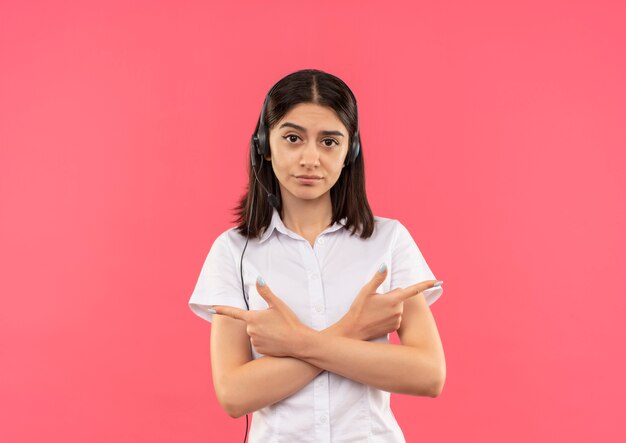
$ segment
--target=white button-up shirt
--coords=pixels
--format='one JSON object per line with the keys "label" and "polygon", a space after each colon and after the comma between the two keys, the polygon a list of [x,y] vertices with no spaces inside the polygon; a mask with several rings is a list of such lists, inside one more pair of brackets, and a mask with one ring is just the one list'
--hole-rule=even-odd
{"label": "white button-up shirt", "polygon": [[[343,226],[342,222],[335,223],[319,234],[313,246],[304,238],[285,227],[275,209],[271,223],[259,239],[251,238],[246,249],[243,264],[244,285],[251,310],[265,309],[268,305],[256,290],[256,277],[261,275],[273,292],[293,310],[302,323],[316,330],[322,330],[338,321],[346,312],[364,284],[370,280],[383,262],[389,267],[388,276],[377,292],[382,293],[435,278],[408,230],[397,220],[375,217],[375,230],[370,238],[362,239]],[[254,412],[249,437],[249,443],[284,442],[336,443],[341,442],[404,442],[404,436],[390,409],[390,393],[329,372],[324,371],[298,392],[274,404]],[[189,302],[190,310],[210,322],[213,315],[205,310],[213,305],[227,305],[245,309],[241,286],[240,259],[246,239],[232,228],[218,236],[208,254]],[[423,292],[429,306],[444,292],[441,286]],[[370,341],[388,343],[388,335]],[[252,347],[253,359],[263,356]]]}

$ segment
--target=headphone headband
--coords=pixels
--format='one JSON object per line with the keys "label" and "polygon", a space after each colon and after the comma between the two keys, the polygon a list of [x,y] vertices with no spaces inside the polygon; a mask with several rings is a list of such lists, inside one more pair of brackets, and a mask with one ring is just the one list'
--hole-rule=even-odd
{"label": "headphone headband", "polygon": [[[256,154],[263,157],[270,154],[269,140],[268,142],[269,132],[266,127],[265,122],[265,118],[266,110],[270,97],[276,87],[276,83],[266,95],[263,105],[261,113],[257,132],[253,135],[252,140],[254,148],[251,152],[252,167],[256,166]],[[345,162],[345,166],[355,162],[360,152],[360,141],[358,115],[358,110],[356,98],[352,92],[348,89],[354,101],[357,112],[357,126],[356,130],[351,138],[351,144],[349,153]]]}

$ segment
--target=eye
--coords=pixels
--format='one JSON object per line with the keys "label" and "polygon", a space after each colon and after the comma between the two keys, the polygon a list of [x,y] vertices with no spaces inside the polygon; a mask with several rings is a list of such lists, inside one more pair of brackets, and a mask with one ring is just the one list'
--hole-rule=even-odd
{"label": "eye", "polygon": [[[339,144],[336,140],[331,138],[328,138],[323,140],[324,145],[329,148],[336,146],[340,145]],[[330,144],[329,144],[325,142],[330,142],[328,141],[333,142]],[[335,144],[333,145],[332,143],[333,143]]]}
{"label": "eye", "polygon": [[291,143],[295,143],[300,137],[294,134],[289,134],[283,137],[283,138],[290,142]]}

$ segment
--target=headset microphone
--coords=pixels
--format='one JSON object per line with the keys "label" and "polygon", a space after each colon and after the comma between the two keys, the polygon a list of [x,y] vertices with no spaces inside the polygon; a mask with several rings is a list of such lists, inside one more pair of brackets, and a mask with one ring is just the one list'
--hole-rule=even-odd
{"label": "headset microphone", "polygon": [[[255,178],[257,182],[263,189],[266,192],[269,204],[273,207],[277,209],[279,209],[279,200],[274,194],[270,193],[260,180],[259,181],[255,167],[256,163],[254,159],[254,155],[253,154],[252,161],[252,169],[254,173]],[[261,162],[261,166],[262,168],[262,164]]]}
{"label": "headset microphone", "polygon": [[277,209],[279,208],[279,202],[276,196],[272,194],[268,193],[268,196],[269,204],[273,207]]}

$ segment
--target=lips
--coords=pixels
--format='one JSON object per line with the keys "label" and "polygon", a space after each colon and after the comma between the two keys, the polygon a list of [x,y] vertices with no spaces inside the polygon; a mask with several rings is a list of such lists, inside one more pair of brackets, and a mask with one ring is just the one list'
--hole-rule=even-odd
{"label": "lips", "polygon": [[320,182],[322,178],[322,177],[310,175],[298,175],[300,176],[295,176],[298,183],[302,185],[309,186],[314,186]]}
{"label": "lips", "polygon": [[308,175],[298,175],[300,176],[296,176],[296,178],[309,179],[320,179],[322,178],[318,176]]}

